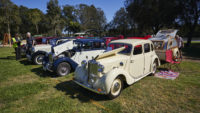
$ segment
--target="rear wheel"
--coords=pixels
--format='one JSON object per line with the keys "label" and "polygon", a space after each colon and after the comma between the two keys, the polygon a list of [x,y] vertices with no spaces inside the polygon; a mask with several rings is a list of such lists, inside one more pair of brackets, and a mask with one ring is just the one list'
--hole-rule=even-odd
{"label": "rear wheel", "polygon": [[34,64],[39,65],[41,65],[43,60],[44,56],[43,54],[37,54],[36,56],[35,54],[34,60]]}
{"label": "rear wheel", "polygon": [[57,71],[56,71],[59,76],[64,76],[69,74],[71,70],[71,68],[70,64],[66,62],[63,62],[59,64],[57,68]]}
{"label": "rear wheel", "polygon": [[152,75],[154,75],[155,74],[157,69],[157,64],[155,60],[152,66]]}
{"label": "rear wheel", "polygon": [[121,78],[119,77],[117,77],[113,82],[111,86],[111,87],[109,95],[108,95],[110,99],[113,99],[119,96],[120,95],[123,88],[123,82]]}

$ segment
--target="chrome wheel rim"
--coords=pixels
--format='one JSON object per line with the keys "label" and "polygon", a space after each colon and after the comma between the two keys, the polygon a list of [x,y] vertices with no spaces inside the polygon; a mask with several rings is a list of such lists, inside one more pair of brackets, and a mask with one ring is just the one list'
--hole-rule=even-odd
{"label": "chrome wheel rim", "polygon": [[120,91],[121,91],[122,83],[120,79],[115,79],[113,82],[112,86],[111,87],[111,94],[115,96],[119,95]]}

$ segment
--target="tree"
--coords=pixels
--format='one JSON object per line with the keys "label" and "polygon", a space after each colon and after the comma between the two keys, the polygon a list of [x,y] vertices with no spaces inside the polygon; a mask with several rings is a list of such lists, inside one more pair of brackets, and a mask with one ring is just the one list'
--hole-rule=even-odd
{"label": "tree", "polygon": [[11,19],[9,18],[13,15],[11,15],[12,10],[11,6],[12,8],[14,4],[9,0],[0,0],[0,8],[1,14],[0,12],[2,19],[1,17],[2,24],[6,24],[7,26],[7,31],[10,35],[10,27]]}
{"label": "tree", "polygon": [[147,29],[153,29],[151,30],[155,33],[160,29],[164,27],[172,27],[178,15],[179,10],[177,10],[177,4],[176,0],[138,0],[126,0],[125,5],[126,8],[128,12],[128,14],[137,24],[139,29],[144,32]]}
{"label": "tree", "polygon": [[9,0],[0,0],[0,23],[1,25],[0,30],[0,34],[2,37],[4,33],[14,34],[19,32],[20,27],[19,27],[21,23],[21,19],[19,14],[19,10],[18,6],[14,4]]}
{"label": "tree", "polygon": [[126,35],[126,31],[130,28],[130,24],[129,20],[128,15],[124,8],[120,8],[115,14],[111,23],[112,26],[111,29],[116,29],[120,35],[121,34]]}
{"label": "tree", "polygon": [[50,0],[47,4],[47,16],[49,19],[49,26],[52,31],[54,31],[54,35],[56,35],[61,32],[62,32],[62,29],[63,25],[62,27],[63,19],[61,17],[61,9],[59,5],[58,4],[58,0]]}
{"label": "tree", "polygon": [[28,18],[35,27],[37,35],[39,32],[38,27],[38,23],[41,21],[43,13],[38,9],[30,9],[28,13]]}
{"label": "tree", "polygon": [[79,21],[81,25],[81,29],[85,30],[90,29],[92,29],[103,30],[106,24],[106,18],[104,13],[103,10],[102,10],[99,8],[97,8],[93,5],[89,6],[84,4],[80,4],[78,7],[78,21]]}
{"label": "tree", "polygon": [[74,33],[80,31],[80,24],[78,22],[77,11],[78,10],[74,8],[76,7],[69,5],[65,5],[63,8],[62,13],[65,20],[65,31],[69,31],[68,32],[69,35],[72,31]]}
{"label": "tree", "polygon": [[179,14],[179,18],[177,18],[181,21],[180,23],[184,25],[187,30],[184,31],[187,31],[186,36],[188,37],[187,42],[187,46],[190,46],[192,38],[196,28],[198,25],[199,20],[200,16],[200,0],[179,0],[179,9],[181,9],[180,13]]}

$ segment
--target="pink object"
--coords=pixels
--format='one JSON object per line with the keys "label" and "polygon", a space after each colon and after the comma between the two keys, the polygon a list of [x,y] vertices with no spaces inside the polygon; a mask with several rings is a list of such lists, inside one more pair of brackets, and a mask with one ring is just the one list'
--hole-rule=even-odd
{"label": "pink object", "polygon": [[162,71],[158,72],[153,76],[160,78],[169,79],[173,80],[177,78],[179,75],[179,73],[178,72],[174,72],[170,70],[171,71]]}

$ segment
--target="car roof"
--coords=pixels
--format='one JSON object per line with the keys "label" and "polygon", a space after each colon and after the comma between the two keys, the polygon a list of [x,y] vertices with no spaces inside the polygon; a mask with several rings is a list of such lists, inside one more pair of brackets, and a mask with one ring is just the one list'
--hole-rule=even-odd
{"label": "car roof", "polygon": [[93,42],[105,42],[101,39],[78,39],[73,42],[76,42],[84,43]]}
{"label": "car roof", "polygon": [[124,43],[134,45],[132,44],[139,43],[148,43],[146,42],[150,43],[151,41],[150,40],[138,39],[121,39],[119,40],[115,40],[110,42],[113,43]]}

